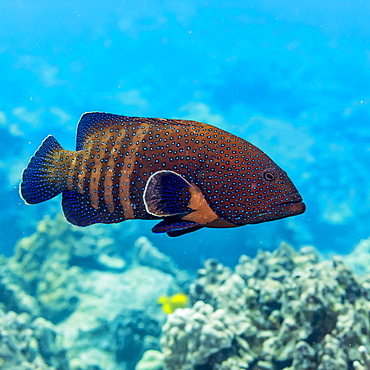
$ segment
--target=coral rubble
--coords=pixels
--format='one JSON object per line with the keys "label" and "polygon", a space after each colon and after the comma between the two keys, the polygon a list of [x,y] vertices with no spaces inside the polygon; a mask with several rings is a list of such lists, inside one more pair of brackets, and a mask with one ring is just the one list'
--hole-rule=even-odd
{"label": "coral rubble", "polygon": [[274,253],[261,252],[253,259],[243,255],[234,272],[213,260],[207,261],[189,291],[194,304],[192,308],[179,309],[169,316],[164,326],[161,342],[165,364],[169,370],[234,370],[248,369],[283,370],[365,369],[369,363],[370,333],[369,311],[370,307],[370,296],[369,283],[356,277],[340,258],[320,262],[313,247],[305,247],[297,252],[284,242]]}

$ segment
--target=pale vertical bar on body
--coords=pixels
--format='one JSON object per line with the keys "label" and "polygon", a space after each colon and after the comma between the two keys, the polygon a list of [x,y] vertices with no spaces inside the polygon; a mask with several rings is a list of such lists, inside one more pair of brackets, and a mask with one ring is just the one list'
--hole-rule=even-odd
{"label": "pale vertical bar on body", "polygon": [[111,214],[114,212],[115,208],[112,191],[113,189],[113,181],[115,174],[115,167],[114,169],[115,164],[113,155],[111,153],[107,153],[109,154],[109,158],[107,162],[107,168],[105,172],[104,187],[104,200],[107,206],[108,206],[108,210]]}
{"label": "pale vertical bar on body", "polygon": [[68,190],[75,190],[74,187],[73,179],[74,169],[76,161],[75,155],[70,155],[70,157],[72,157],[69,163],[68,163],[69,165],[66,171],[67,171],[67,186]]}
{"label": "pale vertical bar on body", "polygon": [[146,129],[140,128],[135,131],[135,135],[131,132],[125,134],[127,138],[129,134],[131,145],[126,145],[125,149],[127,153],[130,153],[132,149],[134,149],[134,153],[127,155],[124,159],[124,165],[122,168],[119,186],[120,192],[120,201],[123,209],[124,215],[126,219],[133,219],[135,215],[134,214],[133,206],[130,200],[130,186],[132,179],[132,174],[134,170],[135,156],[138,146],[137,142],[141,142],[145,134],[142,132]]}
{"label": "pale vertical bar on body", "polygon": [[[134,215],[133,208],[130,201],[130,193],[129,191],[131,174],[132,170],[128,168],[126,162],[122,168],[120,180],[119,184],[120,194],[120,200],[123,210],[125,218],[129,219],[133,219]],[[132,156],[126,156],[128,157],[124,159],[126,159],[128,163],[131,163]]]}
{"label": "pale vertical bar on body", "polygon": [[82,170],[82,165],[79,164],[83,157],[83,151],[72,152],[66,151],[66,155],[69,159],[66,161],[66,165],[65,169],[67,186],[68,190],[75,191],[82,194],[84,192],[83,185],[83,179],[85,175],[85,171]]}
{"label": "pale vertical bar on body", "polygon": [[102,164],[99,160],[94,166],[91,171],[90,188],[90,202],[92,207],[97,210],[99,206],[99,195],[98,193],[99,189],[99,185],[101,178],[101,172],[100,170],[102,166]]}
{"label": "pale vertical bar on body", "polygon": [[76,158],[76,164],[77,168],[76,173],[77,184],[76,182],[77,191],[81,194],[85,193],[84,192],[84,187],[86,183],[87,179],[86,180],[87,172],[88,171],[84,171],[84,165],[88,159],[84,158],[83,152],[82,154],[80,150]]}

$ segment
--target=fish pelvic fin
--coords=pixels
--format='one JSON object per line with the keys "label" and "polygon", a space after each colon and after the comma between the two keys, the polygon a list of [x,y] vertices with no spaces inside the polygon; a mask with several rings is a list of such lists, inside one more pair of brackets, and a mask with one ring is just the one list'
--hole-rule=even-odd
{"label": "fish pelvic fin", "polygon": [[201,228],[199,224],[192,222],[186,221],[182,221],[179,217],[175,216],[171,216],[166,218],[157,224],[152,228],[152,232],[158,234],[163,233],[167,233],[167,235],[173,237],[180,236],[187,233],[195,231]]}
{"label": "fish pelvic fin", "polygon": [[43,202],[56,196],[66,189],[66,180],[64,179],[61,167],[63,160],[62,161],[61,151],[65,152],[56,139],[51,135],[46,137],[31,159],[29,163],[23,172],[20,187],[20,195],[27,204],[35,204]]}

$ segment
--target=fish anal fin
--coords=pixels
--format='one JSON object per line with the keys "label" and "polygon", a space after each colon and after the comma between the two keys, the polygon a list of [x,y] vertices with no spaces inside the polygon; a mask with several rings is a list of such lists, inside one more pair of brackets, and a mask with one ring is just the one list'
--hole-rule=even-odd
{"label": "fish anal fin", "polygon": [[101,205],[97,208],[98,202],[92,203],[88,193],[83,194],[73,191],[67,190],[62,192],[62,206],[64,214],[67,220],[74,225],[82,227],[97,223],[118,223],[123,221],[126,219],[123,211],[121,207],[116,207],[112,212],[108,205]]}

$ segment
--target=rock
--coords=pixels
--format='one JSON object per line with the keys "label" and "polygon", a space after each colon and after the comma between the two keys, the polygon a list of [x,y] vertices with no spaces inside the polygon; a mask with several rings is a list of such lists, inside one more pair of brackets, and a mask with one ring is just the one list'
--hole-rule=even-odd
{"label": "rock", "polygon": [[151,267],[172,275],[174,276],[178,273],[178,269],[175,264],[173,260],[168,256],[162,253],[150,242],[148,238],[144,237],[139,237],[134,245],[132,253],[132,259],[133,265],[139,265]]}
{"label": "rock", "polygon": [[106,270],[110,270],[120,272],[118,271],[123,271],[126,265],[125,261],[122,259],[116,256],[116,257],[109,256],[108,254],[104,253],[103,253],[98,256],[97,260],[100,265],[100,266],[104,266]]}

